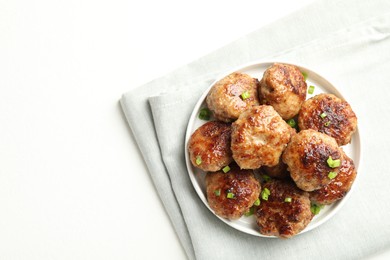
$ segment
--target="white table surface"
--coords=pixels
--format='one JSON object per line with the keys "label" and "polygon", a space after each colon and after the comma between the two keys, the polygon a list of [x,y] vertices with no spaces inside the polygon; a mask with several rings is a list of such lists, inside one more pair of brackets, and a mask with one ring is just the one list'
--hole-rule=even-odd
{"label": "white table surface", "polygon": [[187,2],[178,0],[116,1],[85,0],[55,1],[0,0],[0,259],[185,259],[185,254],[155,190],[142,158],[122,114],[118,101],[123,93],[204,55],[242,36],[301,8],[315,0],[235,1],[214,1],[200,0]]}

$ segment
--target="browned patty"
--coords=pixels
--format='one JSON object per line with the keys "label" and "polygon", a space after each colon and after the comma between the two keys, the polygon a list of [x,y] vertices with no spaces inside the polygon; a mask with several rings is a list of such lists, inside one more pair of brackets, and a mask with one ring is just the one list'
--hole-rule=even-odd
{"label": "browned patty", "polygon": [[310,199],[317,204],[327,205],[333,203],[338,200],[344,197],[351,188],[354,181],[357,175],[357,172],[353,160],[343,153],[343,160],[338,174],[331,183],[316,191],[310,192]]}
{"label": "browned patty", "polygon": [[320,94],[311,98],[304,102],[301,108],[298,119],[298,125],[301,130],[309,129],[313,129],[331,136],[334,137],[339,145],[344,145],[350,143],[352,134],[356,131],[357,123],[357,118],[350,105],[345,101],[331,94]]}
{"label": "browned patty", "polygon": [[329,172],[338,173],[340,167],[334,168],[329,167],[327,161],[330,156],[333,160],[340,159],[342,162],[342,152],[334,138],[322,133],[312,130],[303,130],[292,137],[282,157],[283,162],[287,164],[290,175],[299,188],[306,191],[311,191],[319,189],[331,182],[331,180],[328,176]]}
{"label": "browned patty", "polygon": [[241,168],[246,169],[257,169],[264,165],[267,166],[274,166],[278,164],[281,154],[289,141],[292,132],[290,127],[271,106],[261,105],[263,106],[255,106],[247,110],[240,115],[239,119],[232,124],[232,140],[231,147],[234,159]]}
{"label": "browned patty", "polygon": [[[261,190],[261,187],[252,170],[241,170],[237,165],[230,165],[231,169],[229,172],[225,173],[221,171],[211,173],[207,173],[206,178],[207,199],[210,207],[218,216],[229,219],[239,219],[244,213],[248,212],[250,208],[258,198]],[[228,198],[228,193],[234,194],[234,198]]]}
{"label": "browned patty", "polygon": [[201,169],[204,171],[217,171],[232,162],[232,153],[230,148],[231,142],[231,124],[215,121],[210,121],[198,128],[192,135],[189,140],[188,149],[190,156],[191,163],[196,167]]}
{"label": "browned patty", "polygon": [[294,65],[275,63],[266,70],[260,82],[259,94],[261,103],[273,106],[283,119],[289,119],[297,115],[303,102],[305,101],[306,97],[307,84],[300,70]]}
{"label": "browned patty", "polygon": [[281,179],[285,179],[290,177],[290,175],[287,169],[287,165],[280,159],[279,163],[275,166],[269,167],[268,166],[264,166],[261,168],[263,172],[269,176],[269,177],[274,178]]}
{"label": "browned patty", "polygon": [[[268,200],[261,199],[261,203],[256,212],[257,223],[260,228],[260,233],[269,236],[276,236],[284,238],[292,237],[302,231],[310,222],[313,216],[313,215],[310,209],[310,205],[309,194],[297,188],[295,184],[291,181],[271,180],[263,185],[263,193],[267,188],[270,192],[270,195],[268,196]],[[286,199],[290,199],[290,202],[286,202]]]}
{"label": "browned patty", "polygon": [[[226,122],[231,122],[237,119],[242,112],[255,105],[259,105],[258,94],[258,80],[244,73],[234,72],[217,82],[210,90],[207,96],[206,100],[208,107],[212,112],[214,117],[218,120]],[[241,95],[247,91],[248,97],[244,99]]]}

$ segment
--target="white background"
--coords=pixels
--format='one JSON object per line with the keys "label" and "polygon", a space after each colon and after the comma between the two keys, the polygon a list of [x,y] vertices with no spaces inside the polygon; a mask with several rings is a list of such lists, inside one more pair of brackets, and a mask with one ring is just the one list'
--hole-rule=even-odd
{"label": "white background", "polygon": [[0,0],[0,259],[185,259],[185,254],[158,197],[130,131],[122,115],[118,101],[123,93],[217,49],[238,38],[309,4],[315,0],[233,1],[180,1],[176,0],[122,1],[71,0],[65,1],[40,0],[36,1]]}

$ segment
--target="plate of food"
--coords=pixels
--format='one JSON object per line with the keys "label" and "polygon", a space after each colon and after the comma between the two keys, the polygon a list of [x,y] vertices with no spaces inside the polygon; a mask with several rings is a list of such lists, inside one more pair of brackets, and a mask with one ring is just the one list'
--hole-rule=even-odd
{"label": "plate of food", "polygon": [[304,66],[282,62],[256,62],[233,69],[218,77],[202,95],[195,106],[187,127],[185,142],[185,156],[188,173],[195,190],[206,207],[219,219],[235,229],[255,236],[288,238],[311,230],[325,222],[340,210],[351,194],[360,160],[360,139],[357,124],[357,118],[352,108],[333,84],[316,72]]}

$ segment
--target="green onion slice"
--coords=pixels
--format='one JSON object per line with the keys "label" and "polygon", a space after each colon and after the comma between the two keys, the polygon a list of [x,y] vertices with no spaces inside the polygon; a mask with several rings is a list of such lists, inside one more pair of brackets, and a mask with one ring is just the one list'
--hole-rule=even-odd
{"label": "green onion slice", "polygon": [[335,159],[334,161],[330,155],[327,160],[327,163],[329,167],[334,168],[338,167],[342,164],[341,163],[340,159]]}
{"label": "green onion slice", "polygon": [[197,156],[196,159],[195,163],[198,165],[200,165],[202,162],[201,156]]}
{"label": "green onion slice", "polygon": [[255,206],[259,206],[260,204],[260,199],[258,198],[254,203]]}
{"label": "green onion slice", "polygon": [[200,108],[199,117],[198,115],[199,119],[205,120],[209,120],[211,115],[211,113],[209,109],[207,108],[202,108],[201,110]]}
{"label": "green onion slice", "polygon": [[330,179],[334,179],[337,175],[337,173],[332,171],[330,173],[329,171],[328,178]]}
{"label": "green onion slice", "polygon": [[250,97],[250,95],[249,91],[244,91],[241,95],[242,99],[245,100]]}
{"label": "green onion slice", "polygon": [[319,214],[319,213],[323,207],[323,205],[313,204],[311,204],[311,209],[310,207],[311,212],[315,215]]}
{"label": "green onion slice", "polygon": [[262,178],[265,182],[269,182],[267,181],[271,180],[271,177],[267,176],[269,175],[264,174],[260,176],[262,177]]}
{"label": "green onion slice", "polygon": [[215,190],[214,193],[216,196],[220,196],[221,192],[221,189],[217,189],[219,190]]}
{"label": "green onion slice", "polygon": [[320,115],[321,118],[324,118],[328,115],[324,112],[321,114]]}
{"label": "green onion slice", "polygon": [[294,119],[293,118],[288,120],[287,119],[287,124],[288,124],[293,128],[297,127],[296,126],[296,123]]}
{"label": "green onion slice", "polygon": [[292,198],[290,197],[286,197],[284,201],[284,202],[291,203],[292,202]]}
{"label": "green onion slice", "polygon": [[254,214],[254,207],[251,207],[248,212],[244,213],[245,216],[248,217]]}
{"label": "green onion slice", "polygon": [[329,121],[324,124],[327,128],[330,124],[330,121]]}
{"label": "green onion slice", "polygon": [[233,199],[235,196],[235,194],[230,192],[228,192],[226,197],[230,199]]}
{"label": "green onion slice", "polygon": [[305,72],[301,72],[303,76],[305,81],[307,80],[308,74]]}
{"label": "green onion slice", "polygon": [[228,166],[226,166],[221,170],[225,173],[226,173],[230,171],[232,169]]}
{"label": "green onion slice", "polygon": [[311,86],[313,85],[309,86],[308,92],[309,94],[313,94],[315,89],[315,86]]}
{"label": "green onion slice", "polygon": [[264,188],[261,193],[261,197],[262,199],[267,201],[270,194],[270,193],[269,189],[265,188]]}

